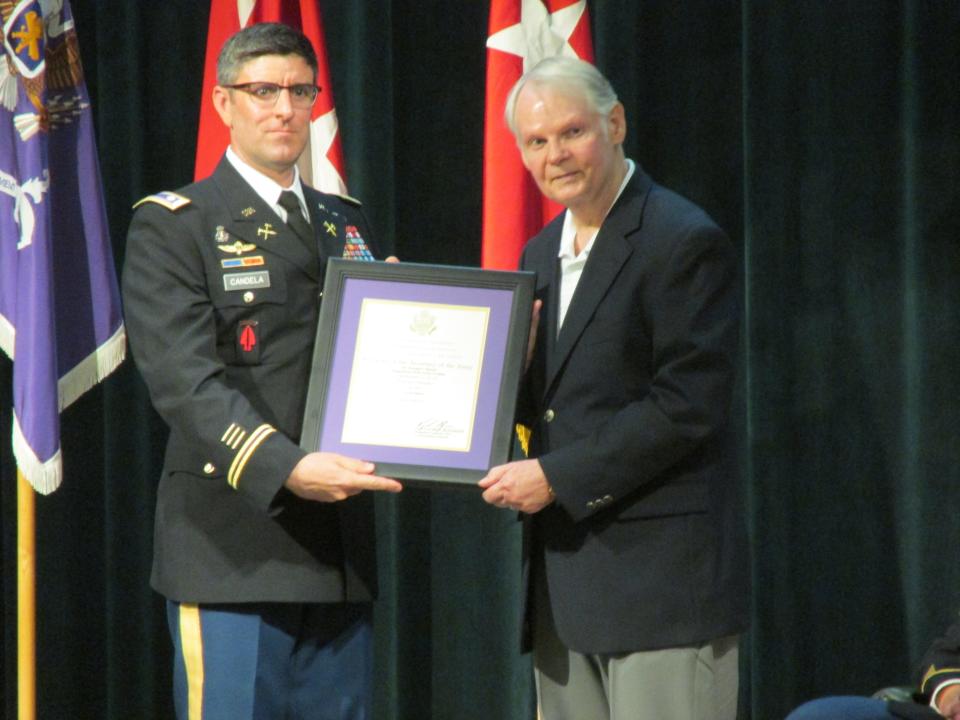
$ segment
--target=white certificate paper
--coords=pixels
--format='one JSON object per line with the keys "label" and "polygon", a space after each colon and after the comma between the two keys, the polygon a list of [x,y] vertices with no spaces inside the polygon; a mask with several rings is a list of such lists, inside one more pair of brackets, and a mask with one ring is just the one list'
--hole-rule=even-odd
{"label": "white certificate paper", "polygon": [[478,394],[490,309],[482,307],[364,298],[362,303],[341,439],[342,443],[350,443],[469,452]]}

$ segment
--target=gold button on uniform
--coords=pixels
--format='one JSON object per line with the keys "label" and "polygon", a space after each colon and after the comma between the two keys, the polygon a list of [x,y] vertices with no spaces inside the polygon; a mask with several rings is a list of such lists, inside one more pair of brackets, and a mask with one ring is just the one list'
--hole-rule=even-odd
{"label": "gold button on uniform", "polygon": [[243,296],[243,300],[247,303],[251,303],[255,298],[255,294],[251,291],[246,291]]}
{"label": "gold button on uniform", "polygon": [[547,409],[544,414],[543,417],[546,422],[549,423],[555,418],[555,412],[551,409]]}
{"label": "gold button on uniform", "polygon": [[210,475],[214,473],[216,469],[214,465],[208,462],[204,465],[203,470],[204,474]]}

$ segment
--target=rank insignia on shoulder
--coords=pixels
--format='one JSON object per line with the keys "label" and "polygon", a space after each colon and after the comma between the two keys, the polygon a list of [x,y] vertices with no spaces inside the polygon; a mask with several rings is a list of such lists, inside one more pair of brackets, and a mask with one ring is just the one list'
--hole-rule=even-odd
{"label": "rank insignia on shoulder", "polygon": [[362,205],[361,201],[353,197],[346,194],[334,193],[330,193],[350,204],[358,207]]}
{"label": "rank insignia on shoulder", "polygon": [[145,203],[155,203],[171,211],[176,211],[192,202],[189,198],[183,196],[171,191],[164,191],[144,197],[133,205],[134,209]]}

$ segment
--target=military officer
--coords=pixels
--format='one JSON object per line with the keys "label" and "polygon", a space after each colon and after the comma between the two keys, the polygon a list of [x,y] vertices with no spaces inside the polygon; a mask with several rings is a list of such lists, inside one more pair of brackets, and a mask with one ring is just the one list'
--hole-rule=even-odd
{"label": "military officer", "polygon": [[357,200],[318,192],[302,182],[295,164],[308,140],[311,108],[321,90],[316,86],[317,58],[307,37],[281,24],[257,24],[230,37],[219,55],[213,103],[230,133],[230,146],[212,176],[175,192],[158,193],[141,201],[129,229],[123,283],[126,317],[132,350],[155,407],[171,429],[157,498],[152,586],[167,599],[168,618],[175,651],[174,694],[178,718],[331,718],[356,720],[371,718],[371,637],[369,604],[377,589],[371,491],[400,491],[399,482],[376,475],[372,463],[329,453],[303,451],[298,445],[326,258],[334,256],[372,259],[376,251]]}

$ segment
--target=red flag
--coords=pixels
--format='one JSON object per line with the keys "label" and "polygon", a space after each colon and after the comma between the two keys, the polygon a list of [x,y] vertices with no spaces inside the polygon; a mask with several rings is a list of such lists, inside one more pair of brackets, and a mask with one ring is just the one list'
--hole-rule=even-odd
{"label": "red flag", "polygon": [[304,181],[325,192],[346,193],[344,165],[319,7],[315,0],[212,0],[208,34],[195,171],[195,178],[200,179],[211,174],[229,143],[229,134],[216,112],[211,99],[216,80],[216,60],[224,42],[240,29],[259,22],[281,22],[301,30],[312,42],[318,58],[317,83],[322,89],[312,110],[310,141],[298,164]]}
{"label": "red flag", "polygon": [[545,199],[522,164],[515,140],[503,120],[504,107],[508,93],[523,72],[544,57],[565,54],[592,62],[594,58],[586,0],[491,0],[488,42],[484,154],[482,267],[497,269],[516,269],[523,244],[562,210],[560,206]]}

